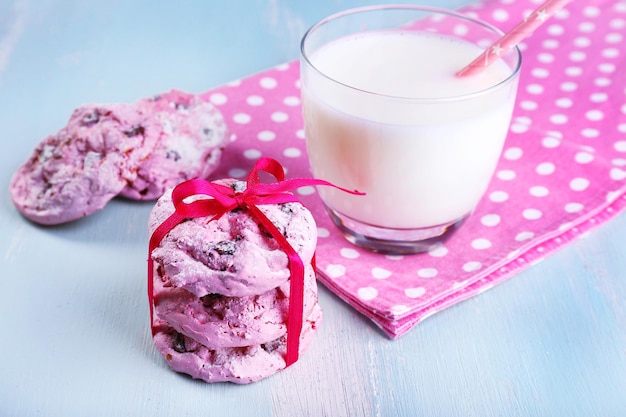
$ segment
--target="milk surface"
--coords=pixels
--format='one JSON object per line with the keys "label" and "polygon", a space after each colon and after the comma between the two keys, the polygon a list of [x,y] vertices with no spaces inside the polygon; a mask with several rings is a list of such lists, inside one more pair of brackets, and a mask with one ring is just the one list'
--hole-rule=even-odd
{"label": "milk surface", "polygon": [[302,80],[303,103],[308,152],[314,175],[344,187],[365,192],[367,196],[354,196],[323,186],[319,191],[322,199],[332,209],[361,222],[382,227],[404,229],[429,227],[454,221],[471,212],[485,192],[498,160],[508,128],[515,96],[515,82],[492,88],[507,79],[512,70],[500,61],[476,77],[456,77],[455,73],[482,52],[478,47],[457,39],[426,32],[407,31],[403,32],[365,32],[327,43],[308,58],[325,76],[304,65]]}

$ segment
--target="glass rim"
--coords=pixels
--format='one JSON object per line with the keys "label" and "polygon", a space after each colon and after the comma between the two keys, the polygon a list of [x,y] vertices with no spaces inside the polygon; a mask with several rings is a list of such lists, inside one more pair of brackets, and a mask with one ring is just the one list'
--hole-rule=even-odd
{"label": "glass rim", "polygon": [[320,20],[311,26],[304,34],[300,43],[300,55],[306,64],[318,74],[331,82],[356,92],[371,96],[402,101],[424,102],[436,102],[459,101],[470,99],[487,94],[491,91],[499,89],[513,82],[519,75],[522,63],[522,53],[517,45],[513,48],[516,59],[516,65],[510,68],[510,74],[504,79],[497,83],[485,88],[469,93],[451,96],[433,97],[412,97],[383,94],[355,87],[332,78],[317,68],[311,61],[305,50],[305,45],[311,34],[327,23],[349,15],[353,15],[365,12],[388,9],[421,11],[433,14],[446,15],[481,26],[501,36],[505,34],[502,30],[491,24],[464,14],[454,11],[436,7],[402,4],[390,4],[386,5],[376,5],[351,8],[332,14]]}

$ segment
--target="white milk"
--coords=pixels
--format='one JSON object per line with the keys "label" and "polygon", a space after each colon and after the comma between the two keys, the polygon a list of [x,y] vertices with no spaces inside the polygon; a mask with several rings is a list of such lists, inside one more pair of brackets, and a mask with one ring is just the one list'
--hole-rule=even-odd
{"label": "white milk", "polygon": [[[510,122],[516,87],[514,82],[486,93],[473,94],[504,81],[513,71],[502,62],[497,63],[476,77],[458,78],[454,74],[481,52],[476,46],[451,38],[423,32],[365,32],[326,44],[308,57],[315,67],[338,83],[308,68],[304,68],[302,76],[302,92],[308,152],[314,175],[340,186],[365,192],[367,196],[354,196],[326,187],[319,187],[320,196],[330,208],[361,222],[386,228],[423,228],[452,222],[470,213],[485,191],[496,166]],[[445,99],[466,94],[465,99]]]}

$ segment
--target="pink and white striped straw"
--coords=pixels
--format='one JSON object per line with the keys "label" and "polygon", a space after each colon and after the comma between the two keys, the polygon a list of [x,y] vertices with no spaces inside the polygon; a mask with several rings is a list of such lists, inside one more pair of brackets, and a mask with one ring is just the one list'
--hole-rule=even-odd
{"label": "pink and white striped straw", "polygon": [[525,38],[531,35],[534,31],[554,14],[572,0],[547,0],[536,9],[525,19],[494,43],[473,61],[456,74],[458,76],[468,76],[479,73],[504,54],[514,47]]}

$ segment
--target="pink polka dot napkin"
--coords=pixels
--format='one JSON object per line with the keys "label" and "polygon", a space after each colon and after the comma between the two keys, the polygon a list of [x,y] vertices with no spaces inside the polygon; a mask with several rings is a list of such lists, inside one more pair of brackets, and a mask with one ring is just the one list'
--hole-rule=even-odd
{"label": "pink polka dot napkin", "polygon": [[[589,0],[573,2],[542,26],[522,45],[524,61],[516,109],[499,166],[484,199],[465,225],[445,244],[427,253],[409,256],[387,256],[366,252],[348,243],[329,220],[314,188],[302,188],[297,191],[301,200],[312,211],[319,228],[317,259],[319,278],[324,285],[379,326],[390,338],[398,337],[432,314],[500,283],[567,244],[578,236],[611,219],[626,207],[626,48],[626,2],[614,0]],[[203,96],[219,107],[229,122],[234,138],[216,175],[243,178],[261,155],[279,159],[287,169],[287,177],[311,177],[305,147],[300,102],[298,61],[293,61],[206,92]],[[494,24],[506,31],[537,7],[539,2],[530,0],[492,0],[466,7],[464,12]]]}

